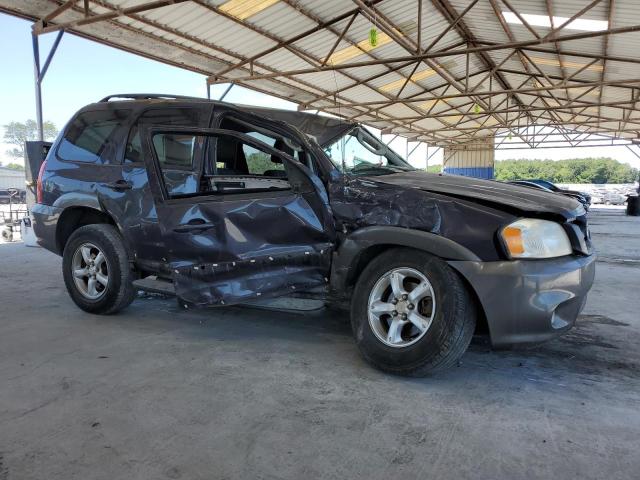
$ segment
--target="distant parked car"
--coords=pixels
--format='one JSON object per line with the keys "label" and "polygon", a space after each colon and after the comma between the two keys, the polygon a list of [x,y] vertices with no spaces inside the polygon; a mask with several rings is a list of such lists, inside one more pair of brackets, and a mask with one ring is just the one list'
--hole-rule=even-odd
{"label": "distant parked car", "polygon": [[616,192],[608,192],[603,195],[602,202],[606,205],[623,205],[627,199],[626,195],[621,194]]}
{"label": "distant parked car", "polygon": [[[563,189],[557,186],[551,182],[541,179],[525,179],[525,181],[537,184],[545,187],[553,192],[571,196],[572,195],[578,195],[583,197],[586,201],[589,207],[591,203],[591,195],[586,192],[577,191],[573,190]],[[572,197],[578,199],[576,196]]]}
{"label": "distant parked car", "polygon": [[16,203],[20,203],[20,193],[18,189],[2,189],[0,192],[0,204],[8,204],[11,202]]}
{"label": "distant parked car", "polygon": [[594,204],[600,204],[604,203],[604,194],[596,191],[592,191],[591,194],[591,203]]}
{"label": "distant parked car", "polygon": [[[584,208],[588,211],[590,206],[590,200],[587,200],[583,194],[572,191],[559,189],[553,190],[541,184],[528,180],[516,180],[507,182],[507,183],[515,185],[519,185],[540,190],[546,191],[550,193],[554,193],[578,200],[582,204]],[[589,195],[589,199],[591,198]]]}

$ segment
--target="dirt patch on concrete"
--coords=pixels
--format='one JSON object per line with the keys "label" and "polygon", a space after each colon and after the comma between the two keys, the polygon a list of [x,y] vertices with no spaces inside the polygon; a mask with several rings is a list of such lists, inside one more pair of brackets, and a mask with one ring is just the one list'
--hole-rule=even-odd
{"label": "dirt patch on concrete", "polygon": [[579,323],[592,323],[604,325],[622,326],[626,327],[631,325],[628,323],[622,322],[603,315],[581,315],[578,320]]}
{"label": "dirt patch on concrete", "polygon": [[529,368],[553,377],[564,377],[568,374],[587,376],[593,381],[608,381],[616,378],[623,381],[640,380],[640,363],[621,347],[616,340],[620,336],[613,334],[611,327],[628,327],[630,324],[602,315],[581,315],[574,328],[559,338],[537,345],[516,346],[509,350],[496,351],[491,349],[487,338],[476,336],[468,352],[472,355],[478,355],[485,363],[488,355],[494,358],[489,361],[493,368],[500,370],[504,368],[510,369],[514,366]]}

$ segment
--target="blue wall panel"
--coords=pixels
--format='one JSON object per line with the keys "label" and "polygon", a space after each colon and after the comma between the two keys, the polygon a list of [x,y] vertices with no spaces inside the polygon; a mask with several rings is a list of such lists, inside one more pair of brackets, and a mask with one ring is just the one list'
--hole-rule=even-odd
{"label": "blue wall panel", "polygon": [[494,179],[494,167],[469,167],[465,168],[457,167],[444,167],[444,173],[486,179]]}

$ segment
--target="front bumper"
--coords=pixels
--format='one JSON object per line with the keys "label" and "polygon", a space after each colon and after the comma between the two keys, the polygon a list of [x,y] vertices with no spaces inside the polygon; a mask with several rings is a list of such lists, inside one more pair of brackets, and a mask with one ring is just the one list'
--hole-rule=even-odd
{"label": "front bumper", "polygon": [[34,234],[36,235],[38,244],[46,249],[58,254],[62,254],[58,250],[56,242],[56,235],[57,223],[63,209],[55,207],[36,203],[31,208],[31,215]]}
{"label": "front bumper", "polygon": [[491,262],[453,261],[447,262],[455,269],[462,274],[476,292],[486,316],[493,346],[500,347],[520,343],[529,343],[545,341],[565,332],[573,326],[586,301],[587,294],[593,283],[595,275],[595,255],[588,256],[572,256],[546,260],[524,260]]}

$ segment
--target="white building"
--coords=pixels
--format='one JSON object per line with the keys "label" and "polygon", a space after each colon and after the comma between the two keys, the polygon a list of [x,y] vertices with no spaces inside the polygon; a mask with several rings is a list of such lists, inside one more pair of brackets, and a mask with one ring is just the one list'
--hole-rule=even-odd
{"label": "white building", "polygon": [[25,189],[25,171],[15,170],[0,166],[0,189],[15,188]]}

